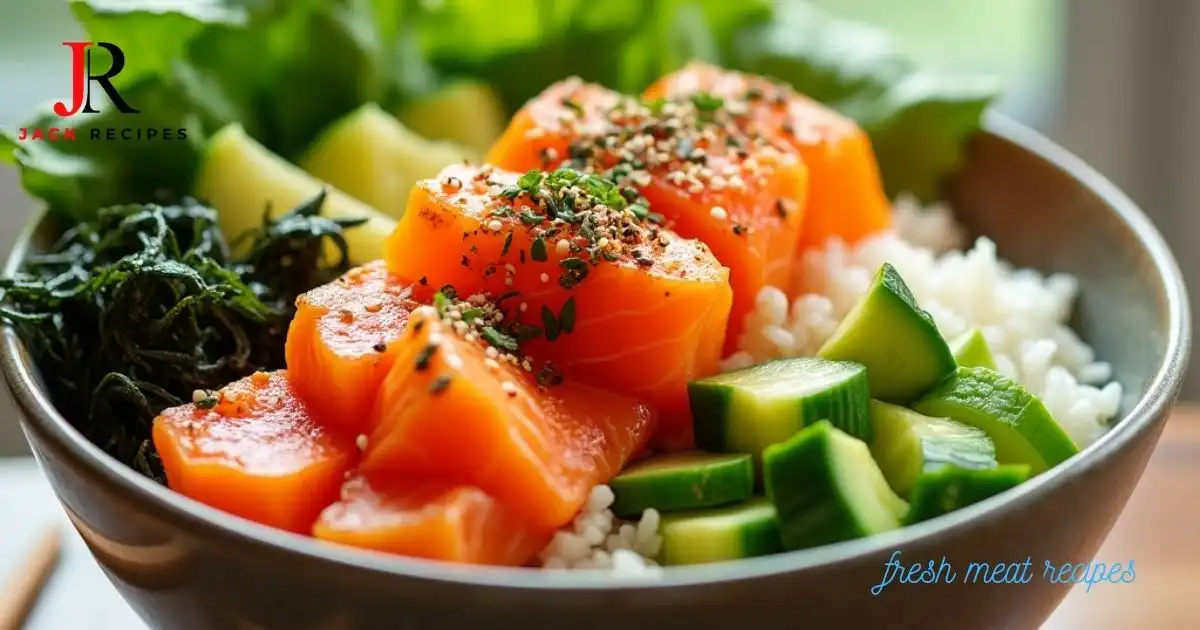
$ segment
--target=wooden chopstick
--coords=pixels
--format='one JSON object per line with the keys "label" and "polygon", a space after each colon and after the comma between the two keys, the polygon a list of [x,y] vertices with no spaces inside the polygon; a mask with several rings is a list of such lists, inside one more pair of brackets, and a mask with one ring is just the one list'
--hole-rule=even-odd
{"label": "wooden chopstick", "polygon": [[57,565],[61,552],[62,538],[60,525],[56,524],[47,528],[33,550],[27,557],[24,563],[0,593],[0,630],[20,630],[37,601],[49,577]]}

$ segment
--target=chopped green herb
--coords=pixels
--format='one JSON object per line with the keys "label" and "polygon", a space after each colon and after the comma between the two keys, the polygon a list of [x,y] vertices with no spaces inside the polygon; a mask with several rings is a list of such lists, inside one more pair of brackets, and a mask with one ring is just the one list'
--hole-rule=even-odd
{"label": "chopped green herb", "polygon": [[481,332],[481,336],[491,345],[499,349],[509,352],[517,352],[519,348],[516,340],[512,337],[501,332],[490,326],[484,326]]}
{"label": "chopped green herb", "polygon": [[433,305],[441,317],[446,316],[446,311],[449,305],[449,301],[447,297],[444,293],[440,291],[433,296]]}
{"label": "chopped green herb", "polygon": [[560,311],[558,319],[558,324],[562,332],[568,334],[572,332],[575,324],[576,313],[574,297],[572,296],[567,299]]}
{"label": "chopped green herb", "polygon": [[514,333],[519,344],[540,337],[543,333],[542,329],[534,326],[523,324],[517,324],[514,328]]}
{"label": "chopped green herb", "polygon": [[536,377],[537,382],[540,386],[545,387],[561,384],[563,381],[563,377],[551,363],[547,362],[539,371]]}
{"label": "chopped green herb", "polygon": [[545,336],[547,340],[552,341],[556,340],[560,333],[560,325],[553,313],[547,306],[543,305],[541,311],[541,317]]}
{"label": "chopped green herb", "polygon": [[546,261],[548,257],[545,240],[539,236],[533,242],[530,251],[531,256],[534,261]]}
{"label": "chopped green herb", "polygon": [[537,170],[530,170],[523,175],[518,179],[517,186],[522,190],[532,195],[538,191],[542,184],[544,177],[544,173]]}
{"label": "chopped green herb", "polygon": [[205,390],[203,398],[195,402],[195,406],[200,409],[209,410],[215,408],[219,401],[219,397],[217,392]]}
{"label": "chopped green herb", "polygon": [[706,92],[698,92],[691,96],[691,101],[700,112],[710,113],[714,112],[722,107],[724,102],[722,98]]}
{"label": "chopped green herb", "polygon": [[543,222],[545,218],[542,216],[536,214],[530,210],[526,209],[519,215],[521,222],[527,226],[532,226],[537,225]]}
{"label": "chopped green herb", "polygon": [[461,317],[462,321],[469,323],[480,316],[484,315],[484,310],[479,308],[471,308],[461,312]]}

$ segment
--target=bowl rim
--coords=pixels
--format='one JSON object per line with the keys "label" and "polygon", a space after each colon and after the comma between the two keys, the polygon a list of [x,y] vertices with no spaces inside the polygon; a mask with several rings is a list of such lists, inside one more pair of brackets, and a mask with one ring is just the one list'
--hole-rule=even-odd
{"label": "bowl rim", "polygon": [[[1181,386],[1190,353],[1191,331],[1190,308],[1182,275],[1166,243],[1151,221],[1123,192],[1087,164],[1041,134],[994,111],[988,111],[983,132],[1017,146],[1056,167],[1101,198],[1141,242],[1164,283],[1167,316],[1165,356],[1141,399],[1111,430],[1072,458],[1014,489],[935,519],[875,536],[810,549],[719,564],[669,568],[652,579],[635,578],[623,579],[602,571],[546,571],[521,568],[477,567],[389,555],[330,544],[248,521],[173,492],[116,461],[82,436],[52,405],[48,395],[36,384],[35,369],[14,330],[6,325],[0,340],[0,370],[30,429],[39,433],[59,454],[90,473],[89,477],[132,503],[140,504],[158,518],[196,537],[216,541],[230,549],[247,548],[271,554],[280,561],[328,563],[324,570],[335,568],[379,580],[414,579],[467,586],[546,591],[655,589],[750,580],[874,557],[943,536],[969,524],[1030,503],[1103,464],[1154,426],[1154,420],[1172,404]],[[21,234],[6,263],[3,274],[10,277],[23,262],[32,237],[47,213],[38,211]]]}

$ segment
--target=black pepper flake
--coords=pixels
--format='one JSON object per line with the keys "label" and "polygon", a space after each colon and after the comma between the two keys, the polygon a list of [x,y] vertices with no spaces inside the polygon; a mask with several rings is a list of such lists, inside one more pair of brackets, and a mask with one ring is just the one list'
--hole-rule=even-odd
{"label": "black pepper flake", "polygon": [[541,237],[537,237],[533,242],[530,252],[531,256],[534,261],[546,261],[548,258],[545,240]]}
{"label": "black pepper flake", "polygon": [[373,350],[378,353],[383,353],[387,351],[387,346],[384,342],[380,342],[373,345]]}
{"label": "black pepper flake", "polygon": [[415,335],[420,333],[424,326],[425,322],[423,319],[420,319],[412,323],[412,328],[414,336]]}
{"label": "black pepper flake", "polygon": [[414,366],[417,371],[423,371],[427,369],[433,356],[437,352],[439,345],[431,343],[425,346],[418,354],[415,359]]}
{"label": "black pepper flake", "polygon": [[783,218],[787,218],[788,214],[788,211],[786,203],[783,199],[777,199],[775,205],[775,209],[779,217]]}
{"label": "black pepper flake", "polygon": [[733,233],[736,235],[741,236],[748,232],[748,228],[740,224],[735,224],[732,229]]}
{"label": "black pepper flake", "polygon": [[465,255],[464,254],[461,258],[461,265],[464,267],[469,267],[470,263],[469,258]]}
{"label": "black pepper flake", "polygon": [[785,121],[781,127],[782,131],[787,134],[792,135],[795,133],[795,127],[791,122]]}
{"label": "black pepper flake", "polygon": [[418,281],[420,285],[424,286],[428,284],[428,280],[426,276],[421,276]]}
{"label": "black pepper flake", "polygon": [[440,375],[432,382],[429,388],[430,395],[438,395],[442,393],[450,386],[451,380],[450,376],[446,375]]}
{"label": "black pepper flake", "polygon": [[514,233],[510,232],[506,234],[503,244],[501,255],[504,256],[509,252],[512,242]]}
{"label": "black pepper flake", "polygon": [[519,260],[520,264],[525,264],[526,262],[526,253],[524,249],[520,249],[522,250],[519,250]]}

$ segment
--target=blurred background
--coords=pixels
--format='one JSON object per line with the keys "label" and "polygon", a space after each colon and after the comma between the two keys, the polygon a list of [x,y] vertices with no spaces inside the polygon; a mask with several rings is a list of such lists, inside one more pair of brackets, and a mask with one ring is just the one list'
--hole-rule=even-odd
{"label": "blurred background", "polygon": [[[1200,72],[1191,61],[1200,58],[1200,3],[1158,0],[816,0],[827,11],[887,28],[918,62],[943,70],[994,73],[1006,87],[1000,110],[1044,132],[1081,155],[1127,191],[1150,214],[1171,243],[1193,287],[1200,287],[1200,248],[1186,248],[1188,235],[1200,233],[1200,214],[1190,210],[1200,202],[1200,178],[1189,175],[1200,162],[1200,118],[1183,113],[1200,111]],[[37,104],[62,96],[61,42],[80,35],[64,0],[6,0],[0,3],[0,124],[17,125]],[[14,169],[0,169],[0,253],[5,254],[33,205],[19,188]],[[0,456],[22,453],[25,446],[3,400],[0,417]],[[1188,398],[1200,398],[1200,370],[1195,370],[1183,395]]]}

